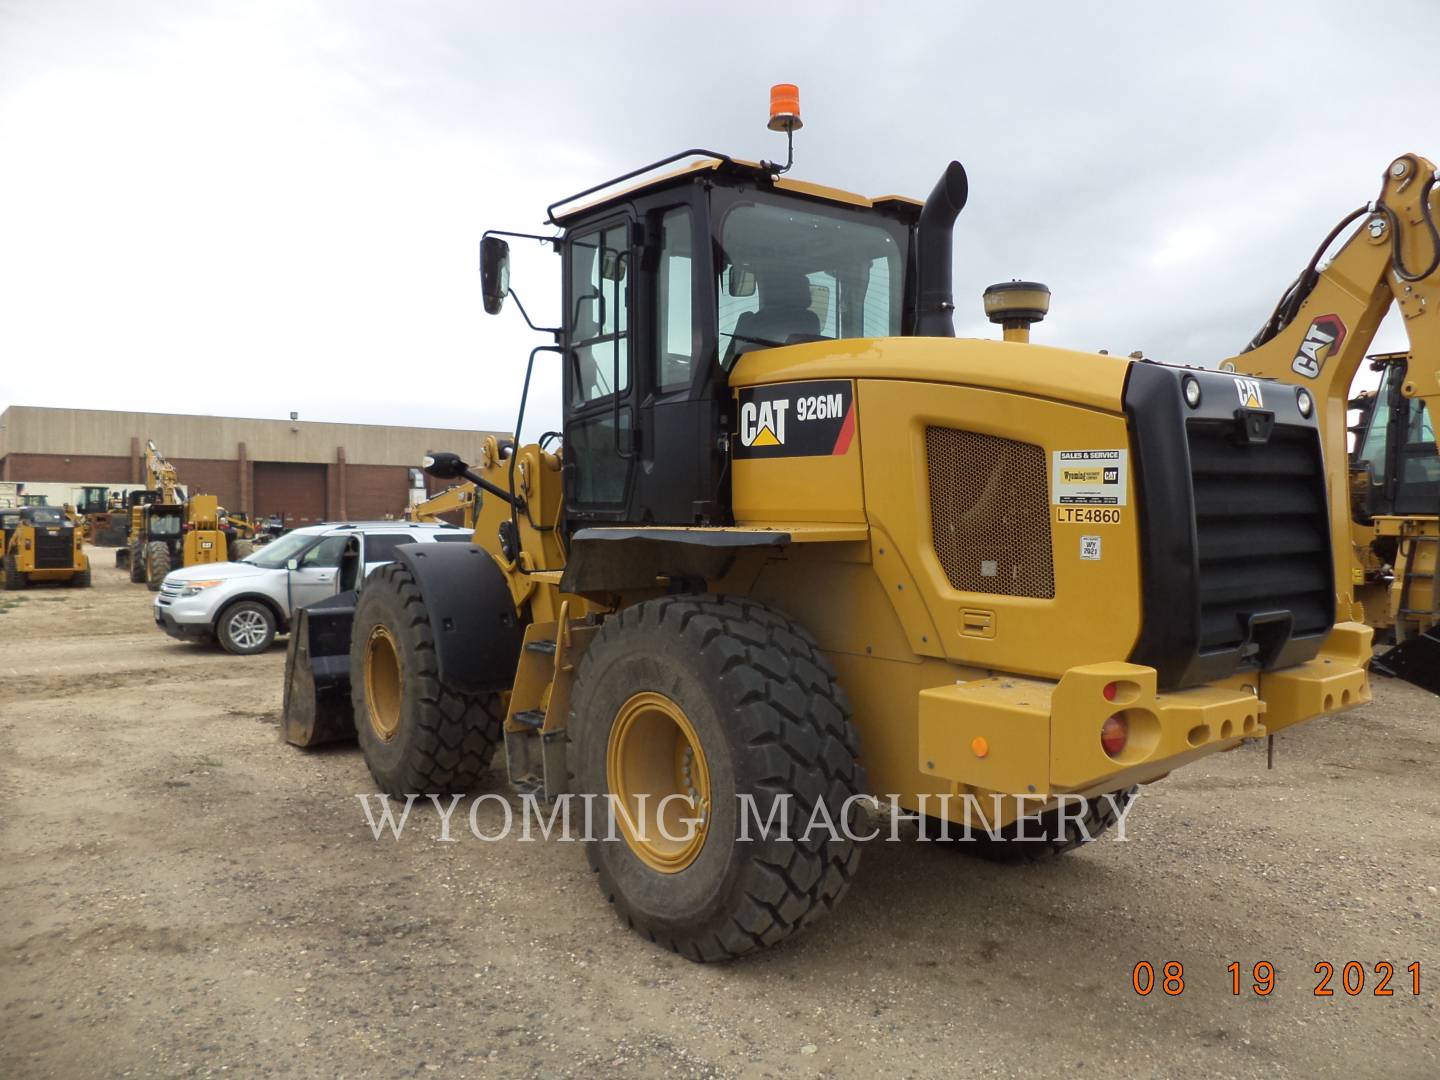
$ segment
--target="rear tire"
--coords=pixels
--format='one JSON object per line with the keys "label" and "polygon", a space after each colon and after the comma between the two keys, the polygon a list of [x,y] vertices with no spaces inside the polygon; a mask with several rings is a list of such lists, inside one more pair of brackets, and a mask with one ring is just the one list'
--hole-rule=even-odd
{"label": "rear tire", "polygon": [[4,589],[9,590],[21,590],[27,588],[28,582],[26,575],[18,571],[15,555],[11,554],[4,557]]}
{"label": "rear tire", "polygon": [[466,793],[474,789],[487,770],[502,735],[505,709],[500,694],[469,694],[441,684],[435,642],[420,590],[409,569],[395,561],[371,574],[359,594],[352,629],[350,663],[355,730],[368,767],[379,789],[389,795]]}
{"label": "rear tire", "polygon": [[276,631],[276,621],[274,615],[266,605],[257,601],[239,601],[224,610],[216,623],[216,639],[226,651],[236,655],[250,655],[262,652],[269,648],[274,639]]}
{"label": "rear tire", "polygon": [[[699,962],[731,959],[776,944],[830,912],[846,891],[861,859],[848,816],[865,784],[849,704],[828,661],[801,627],[766,605],[730,597],[688,594],[646,601],[608,618],[581,658],[573,689],[570,730],[575,746],[575,788],[581,794],[609,796],[638,809],[642,793],[654,808],[666,794],[698,794],[704,809],[698,816],[685,801],[685,817],[701,818],[699,849],[636,839],[617,810],[619,841],[589,840],[585,851],[603,892],[623,922],[656,943]],[[749,841],[741,840],[742,816],[759,812],[744,825]],[[597,799],[595,816],[604,819],[606,800]],[[667,712],[678,718],[671,729],[662,720]],[[819,816],[822,806],[835,832]]]}
{"label": "rear tire", "polygon": [[145,579],[148,589],[153,592],[159,590],[164,578],[171,571],[171,554],[165,543],[158,541],[152,541],[145,546],[144,555],[144,569]]}
{"label": "rear tire", "polygon": [[254,552],[254,546],[252,542],[245,540],[236,540],[231,543],[229,554],[230,561],[239,562]]}
{"label": "rear tire", "polygon": [[87,565],[85,569],[71,576],[69,583],[70,587],[83,588],[88,588],[92,586],[91,568]]}
{"label": "rear tire", "polygon": [[134,583],[143,583],[146,579],[145,546],[139,538],[129,544],[129,553],[128,566],[130,581]]}

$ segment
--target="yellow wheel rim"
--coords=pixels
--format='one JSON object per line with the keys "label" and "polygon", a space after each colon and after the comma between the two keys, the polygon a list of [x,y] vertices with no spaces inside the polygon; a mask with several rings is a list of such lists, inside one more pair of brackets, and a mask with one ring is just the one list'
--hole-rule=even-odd
{"label": "yellow wheel rim", "polygon": [[389,742],[399,729],[401,709],[401,673],[398,653],[393,637],[385,627],[377,625],[372,629],[365,652],[364,679],[368,717],[375,734],[383,741]]}
{"label": "yellow wheel rim", "polygon": [[709,769],[698,735],[682,708],[668,697],[654,692],[643,692],[630,697],[619,710],[610,732],[607,749],[607,783],[616,803],[614,811],[621,832],[632,851],[650,868],[663,873],[677,873],[693,863],[704,845],[711,814]]}

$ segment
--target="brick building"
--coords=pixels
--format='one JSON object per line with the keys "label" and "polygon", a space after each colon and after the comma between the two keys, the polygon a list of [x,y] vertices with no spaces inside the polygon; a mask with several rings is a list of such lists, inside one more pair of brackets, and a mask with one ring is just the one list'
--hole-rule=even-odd
{"label": "brick building", "polygon": [[[401,515],[408,502],[411,473],[427,450],[452,450],[468,460],[478,460],[483,439],[493,432],[129,412],[12,406],[0,414],[0,479],[38,484],[136,484],[144,482],[144,448],[150,439],[177,469],[178,479],[190,493],[216,494],[222,506],[256,515],[283,514],[290,528],[327,520],[362,520]],[[429,480],[431,492],[446,485]]]}

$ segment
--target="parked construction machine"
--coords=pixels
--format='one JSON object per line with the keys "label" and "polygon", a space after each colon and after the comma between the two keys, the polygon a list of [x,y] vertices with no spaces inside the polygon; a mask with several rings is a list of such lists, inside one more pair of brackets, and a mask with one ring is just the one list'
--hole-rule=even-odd
{"label": "parked construction machine", "polygon": [[[1440,254],[1435,165],[1421,156],[1405,153],[1389,164],[1378,199],[1351,212],[1330,232],[1245,351],[1221,365],[1227,370],[1295,383],[1314,396],[1326,446],[1333,547],[1337,553],[1336,586],[1342,613],[1367,622],[1395,644],[1376,660],[1376,669],[1440,693],[1440,591],[1435,583],[1440,545],[1440,471],[1435,420],[1440,408]],[[1402,318],[1411,349],[1368,358],[1381,380],[1373,394],[1351,399],[1352,386],[1383,318],[1394,308]],[[1346,453],[1347,414],[1352,407],[1361,411],[1353,452]],[[1327,262],[1324,257],[1343,235],[1345,241]]]}
{"label": "parked construction machine", "polygon": [[175,467],[160,452],[152,439],[146,445],[145,468],[149,488],[129,493],[128,500],[130,520],[127,545],[116,552],[116,567],[128,568],[131,582],[146,584],[150,591],[158,591],[166,574],[173,568],[225,561],[230,558],[230,537],[223,526],[218,499],[210,495],[191,495],[188,499],[179,484]]}
{"label": "parked construction machine", "polygon": [[1365,621],[1394,646],[1376,658],[1373,668],[1440,693],[1440,589],[1437,585],[1437,558],[1440,554],[1440,449],[1433,420],[1422,401],[1404,396],[1404,389],[1412,365],[1409,353],[1391,353],[1369,357],[1370,367],[1379,374],[1379,386],[1352,399],[1349,404],[1360,413],[1351,430],[1356,438],[1350,460],[1356,592],[1365,609]]}
{"label": "parked construction machine", "polygon": [[[333,616],[312,608],[311,650],[290,665],[348,665],[354,726],[376,785],[393,796],[473,790],[502,742],[510,781],[541,798],[609,805],[617,831],[584,844],[604,894],[631,928],[697,961],[730,958],[773,944],[815,921],[839,901],[857,869],[856,807],[872,793],[930,822],[975,827],[972,850],[998,859],[1063,853],[1106,829],[1136,789],[1190,762],[1369,700],[1370,629],[1358,619],[1351,582],[1343,423],[1322,425],[1322,412],[1345,401],[1252,375],[1098,356],[1028,342],[1049,301],[1044,285],[1012,281],[987,292],[986,308],[1005,340],[956,340],[951,279],[953,225],[968,196],[965,170],[952,161],[927,199],[870,198],[786,177],[786,166],[690,149],[549,206],[550,234],[488,233],[480,245],[486,311],[512,300],[506,236],[549,244],[561,257],[563,323],[530,355],[512,452],[490,440],[476,463],[433,452],[426,471],[479,489],[473,543],[406,546]],[[563,439],[521,440],[531,371],[552,353],[563,371]],[[1302,346],[1304,296],[1247,359]],[[772,127],[792,137],[800,118],[791,87],[772,98]],[[1387,180],[1384,206],[1408,230],[1417,212]],[[1437,324],[1435,279],[1413,283],[1429,299],[1410,326]],[[1324,275],[1307,302],[1326,305]]]}
{"label": "parked construction machine", "polygon": [[442,522],[461,526],[473,530],[475,522],[475,508],[477,501],[477,489],[473,483],[467,481],[449,487],[406,509],[404,519],[419,522]]}
{"label": "parked construction machine", "polygon": [[22,508],[0,511],[0,548],[3,552],[3,585],[6,590],[23,589],[33,583],[58,582],[77,587],[91,587],[90,562],[83,549],[83,534],[62,509],[43,506],[27,506]]}
{"label": "parked construction machine", "polygon": [[86,485],[77,489],[74,504],[75,511],[85,519],[85,529],[89,543],[99,546],[121,547],[127,543],[129,520],[124,494],[102,485]]}

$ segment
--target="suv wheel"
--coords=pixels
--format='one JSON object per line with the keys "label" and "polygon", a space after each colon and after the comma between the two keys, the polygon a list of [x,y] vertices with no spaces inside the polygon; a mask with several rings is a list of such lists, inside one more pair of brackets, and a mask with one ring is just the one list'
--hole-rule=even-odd
{"label": "suv wheel", "polygon": [[275,618],[270,609],[263,604],[255,601],[242,601],[232,605],[223,612],[216,625],[216,635],[221,646],[228,652],[239,655],[248,655],[262,652],[269,647],[274,638],[276,630]]}

